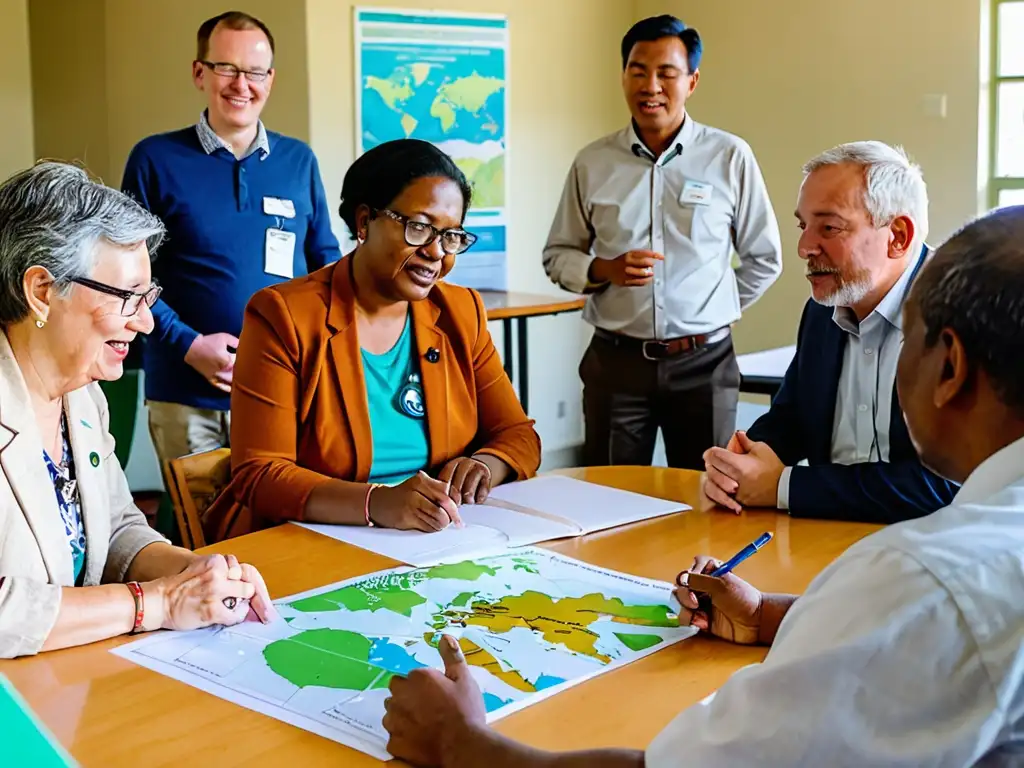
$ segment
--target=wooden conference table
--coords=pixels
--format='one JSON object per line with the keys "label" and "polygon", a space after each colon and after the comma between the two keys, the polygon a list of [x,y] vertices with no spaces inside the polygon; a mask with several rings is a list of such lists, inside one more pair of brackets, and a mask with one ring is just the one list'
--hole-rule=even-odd
{"label": "wooden conference table", "polygon": [[[349,766],[380,765],[373,759],[328,740],[245,709],[128,662],[108,652],[126,638],[0,663],[0,670],[83,767],[139,764],[148,766],[215,765],[219,768],[282,765]],[[682,470],[623,467],[566,470],[559,473],[611,486],[684,502],[696,507],[691,512],[548,545],[554,550],[598,565],[646,577],[670,580],[699,552],[727,558],[767,529],[775,533],[774,542],[736,571],[766,591],[801,592],[814,576],[851,544],[876,529],[873,525],[792,519],[773,511],[751,511],[738,517],[722,511],[699,511],[699,473]],[[741,647],[698,636],[570,689],[497,722],[498,731],[540,747],[560,750],[604,746],[644,747],[679,711],[715,690],[739,667],[762,660],[764,648]],[[279,598],[328,583],[397,565],[392,561],[289,524],[204,549],[233,554],[261,569],[273,597]]]}

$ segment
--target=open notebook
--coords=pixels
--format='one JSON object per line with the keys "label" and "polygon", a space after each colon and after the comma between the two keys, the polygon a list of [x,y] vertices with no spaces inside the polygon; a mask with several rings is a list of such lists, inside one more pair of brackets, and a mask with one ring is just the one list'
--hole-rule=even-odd
{"label": "open notebook", "polygon": [[489,554],[511,547],[523,546],[543,541],[577,536],[687,510],[687,505],[559,476],[545,476],[502,486],[493,490],[485,504],[459,506],[465,528],[452,527],[433,533],[353,526],[299,523],[302,527],[415,566],[425,566]]}

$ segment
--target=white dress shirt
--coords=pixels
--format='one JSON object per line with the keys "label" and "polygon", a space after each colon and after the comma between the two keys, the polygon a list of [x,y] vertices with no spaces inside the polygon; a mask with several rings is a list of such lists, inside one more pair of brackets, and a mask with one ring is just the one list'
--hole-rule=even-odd
{"label": "white dress shirt", "polygon": [[[688,116],[670,148],[655,159],[631,126],[585,147],[573,161],[543,255],[545,270],[552,281],[573,292],[582,293],[589,289],[588,272],[594,258],[613,259],[631,250],[653,250],[666,258],[655,265],[651,283],[642,287],[606,286],[589,295],[583,318],[599,328],[643,339],[669,339],[715,331],[736,321],[744,309],[758,299],[782,272],[782,252],[778,226],[760,170],[748,144],[734,135],[700,124]],[[733,249],[739,255],[739,267],[732,268]]]}
{"label": "white dress shirt", "polygon": [[858,542],[821,573],[791,608],[764,663],[740,669],[712,698],[683,711],[651,744],[646,755],[646,768],[687,765],[720,766],[907,766],[1024,766],[1024,442],[1022,438],[991,457],[973,472],[949,506],[926,517],[892,525]]}
{"label": "white dress shirt", "polygon": [[[850,307],[835,307],[833,320],[847,335],[840,374],[833,423],[831,463],[845,465],[889,460],[890,446],[889,434],[893,392],[899,355],[903,343],[902,310],[918,259],[908,259],[903,273],[874,310],[860,324]],[[786,467],[781,475],[777,491],[777,507],[788,511],[791,467]]]}

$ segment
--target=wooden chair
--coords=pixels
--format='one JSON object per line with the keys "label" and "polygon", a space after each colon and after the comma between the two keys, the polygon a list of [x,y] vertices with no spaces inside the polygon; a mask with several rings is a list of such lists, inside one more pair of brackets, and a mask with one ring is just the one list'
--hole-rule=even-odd
{"label": "wooden chair", "polygon": [[181,537],[183,547],[194,550],[207,545],[201,523],[201,515],[230,481],[230,448],[221,448],[210,451],[193,454],[166,462],[164,474],[168,491]]}

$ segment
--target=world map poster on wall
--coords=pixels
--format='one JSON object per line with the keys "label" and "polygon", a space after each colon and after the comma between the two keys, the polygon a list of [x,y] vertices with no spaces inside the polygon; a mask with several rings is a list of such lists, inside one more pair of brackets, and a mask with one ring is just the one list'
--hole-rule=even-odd
{"label": "world map poster on wall", "polygon": [[403,138],[428,140],[451,156],[473,186],[473,204],[464,226],[480,238],[470,251],[459,256],[447,281],[478,289],[507,290],[506,230],[508,225],[506,169],[508,164],[507,123],[508,21],[500,16],[356,8],[355,13],[355,66],[357,82],[357,156],[385,141]]}

